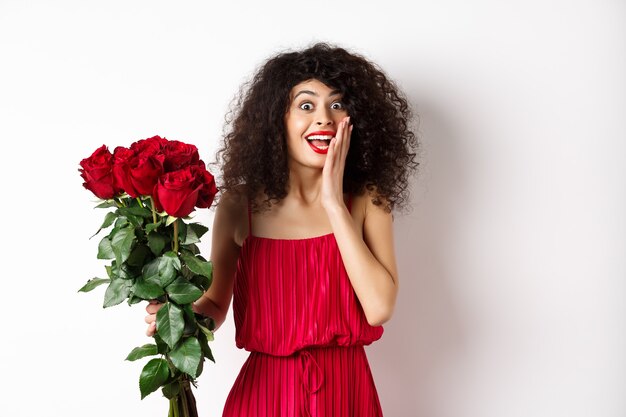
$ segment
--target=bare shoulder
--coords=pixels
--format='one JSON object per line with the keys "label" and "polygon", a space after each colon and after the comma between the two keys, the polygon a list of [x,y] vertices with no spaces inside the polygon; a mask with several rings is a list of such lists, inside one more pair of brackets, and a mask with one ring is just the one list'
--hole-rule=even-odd
{"label": "bare shoulder", "polygon": [[[353,196],[353,207],[357,215],[360,213],[363,219],[369,214],[383,215],[385,213],[392,217],[392,214],[386,208],[388,203],[385,197],[379,195],[375,186],[370,190],[366,190],[362,194]],[[376,205],[375,201],[381,203]]]}

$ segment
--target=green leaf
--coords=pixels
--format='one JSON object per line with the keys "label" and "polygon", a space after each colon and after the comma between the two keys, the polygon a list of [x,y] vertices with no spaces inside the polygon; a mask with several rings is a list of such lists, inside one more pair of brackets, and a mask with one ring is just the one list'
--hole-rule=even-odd
{"label": "green leaf", "polygon": [[151,300],[156,298],[164,294],[164,290],[158,285],[144,280],[140,278],[136,280],[136,281],[132,288],[133,294],[145,300]]}
{"label": "green leaf", "polygon": [[187,245],[196,243],[200,242],[200,238],[208,231],[208,228],[198,223],[192,223],[187,225],[185,237],[182,242],[183,245]]}
{"label": "green leaf", "polygon": [[117,207],[117,205],[114,200],[110,199],[111,200],[106,200],[94,207],[95,208],[104,208]]}
{"label": "green leaf", "polygon": [[109,236],[105,236],[100,242],[98,248],[97,260],[98,259],[103,259],[107,260],[116,258],[114,253],[111,244],[111,242],[108,237]]}
{"label": "green leaf", "polygon": [[[164,288],[172,282],[177,276],[177,271],[180,270],[181,265],[176,255],[164,255],[164,256],[154,259],[143,267],[142,274],[144,280],[158,285]],[[172,254],[174,252],[167,252]]]}
{"label": "green leaf", "polygon": [[146,246],[142,244],[136,246],[131,252],[127,260],[127,263],[132,266],[144,266],[146,257],[150,254],[150,249]]}
{"label": "green leaf", "polygon": [[172,300],[179,304],[186,304],[194,302],[202,296],[203,292],[194,285],[190,283],[180,276],[170,284],[165,289],[169,296]]}
{"label": "green leaf", "polygon": [[146,234],[150,234],[160,226],[162,222],[161,220],[160,220],[155,223],[148,223],[145,228],[146,232]]}
{"label": "green leaf", "polygon": [[178,257],[173,251],[169,251],[164,254],[160,259],[159,266],[159,272],[160,276],[164,277],[168,277],[172,275],[176,276],[176,271],[181,271],[181,263]]}
{"label": "green leaf", "polygon": [[120,279],[114,279],[107,288],[104,298],[104,302],[103,307],[105,308],[113,306],[119,304],[123,301],[129,296],[130,292],[130,288],[128,285],[128,281]]}
{"label": "green leaf", "polygon": [[98,278],[94,278],[89,280],[88,281],[82,288],[77,291],[80,292],[88,292],[101,285],[105,283],[108,283],[112,281],[109,279]]}
{"label": "green leaf", "polygon": [[195,337],[190,337],[186,339],[174,349],[170,352],[169,357],[173,364],[180,370],[195,378],[197,372],[199,363],[202,358],[202,353],[200,345],[198,341]]}
{"label": "green leaf", "polygon": [[194,244],[200,242],[200,240],[195,233],[192,228],[188,228],[185,237],[181,242],[182,245],[187,245]]}
{"label": "green leaf", "polygon": [[153,337],[157,346],[159,354],[163,354],[167,353],[169,348],[168,346],[158,334],[159,333],[155,333]]}
{"label": "green leaf", "polygon": [[143,358],[147,356],[153,356],[158,354],[158,349],[156,344],[146,344],[142,346],[134,348],[128,355],[125,360],[132,361]]}
{"label": "green leaf", "polygon": [[211,284],[211,280],[208,278],[204,276],[200,275],[194,275],[189,281],[204,291],[208,290]]}
{"label": "green leaf", "polygon": [[117,262],[113,261],[111,266],[111,270],[112,278],[118,278],[128,280],[136,277],[136,276],[126,263],[121,264],[121,266],[118,266]]}
{"label": "green leaf", "polygon": [[187,233],[187,225],[183,220],[179,219],[178,224],[178,232],[179,242],[181,242],[184,240]]}
{"label": "green leaf", "polygon": [[167,302],[161,307],[157,313],[157,332],[164,342],[171,348],[173,348],[182,336],[185,323],[184,324],[183,312],[181,308],[171,302]]}
{"label": "green leaf", "polygon": [[199,332],[201,333],[198,333],[198,338],[201,348],[203,356],[215,363],[214,356],[213,358],[212,352],[208,344],[208,341],[206,336],[203,332]]}
{"label": "green leaf", "polygon": [[149,394],[157,390],[167,379],[169,375],[169,370],[167,361],[164,359],[156,358],[149,361],[142,370],[139,382],[141,395],[141,400]]}
{"label": "green leaf", "polygon": [[159,274],[159,268],[160,258],[156,258],[145,265],[142,270],[142,276],[145,281],[160,285],[161,281],[161,278]]}
{"label": "green leaf", "polygon": [[151,218],[152,216],[151,210],[148,209],[144,207],[133,206],[135,207],[123,207],[118,209],[117,211],[121,214],[125,216],[131,215],[132,216],[137,216],[145,218]]}
{"label": "green leaf", "polygon": [[169,239],[165,236],[159,233],[150,233],[147,237],[148,241],[148,245],[153,254],[157,256],[161,255],[161,253],[166,244],[169,242]]}
{"label": "green leaf", "polygon": [[165,226],[169,226],[173,223],[179,218],[171,216],[168,215]]}
{"label": "green leaf", "polygon": [[118,215],[114,212],[110,212],[105,215],[105,218],[102,224],[96,233],[95,232],[93,236],[90,237],[93,237],[98,234],[101,230],[107,228],[112,225],[115,219],[116,219]]}
{"label": "green leaf", "polygon": [[116,233],[112,239],[111,244],[118,265],[119,265],[126,261],[130,254],[133,242],[135,241],[135,233],[134,228],[130,227],[125,228],[121,229]]}
{"label": "green leaf", "polygon": [[146,300],[142,298],[131,294],[128,299],[128,305],[130,306],[134,304],[141,302]]}
{"label": "green leaf", "polygon": [[198,238],[201,238],[209,229],[205,226],[199,223],[191,223],[190,225],[189,223],[189,228],[193,229],[194,232]]}
{"label": "green leaf", "polygon": [[199,362],[198,366],[196,370],[196,374],[195,376],[196,378],[200,376],[202,374],[203,370],[204,359],[201,355],[201,359]]}
{"label": "green leaf", "polygon": [[182,245],[181,247],[195,255],[196,255],[200,253],[200,250],[196,244],[190,244],[186,245]]}
{"label": "green leaf", "polygon": [[174,381],[162,387],[162,392],[163,394],[166,398],[171,399],[175,397],[180,391],[180,384],[178,381]]}
{"label": "green leaf", "polygon": [[181,254],[182,259],[190,270],[196,274],[204,276],[208,278],[212,278],[212,263],[209,261],[204,261],[184,250]]}
{"label": "green leaf", "polygon": [[196,318],[191,304],[183,304],[182,307],[184,315],[185,323],[185,327],[183,333],[183,338],[191,336],[196,334],[198,328],[196,324]]}
{"label": "green leaf", "polygon": [[115,221],[114,228],[115,230],[111,232],[113,233],[117,232],[116,231],[121,229],[127,226],[128,224],[128,220],[125,216],[121,216]]}
{"label": "green leaf", "polygon": [[200,329],[205,335],[206,336],[208,341],[212,341],[214,340],[214,336],[213,332],[209,330],[209,329],[198,322],[196,322],[197,325]]}
{"label": "green leaf", "polygon": [[131,224],[136,227],[141,227],[143,226],[144,218],[140,217],[142,216],[137,216],[129,214],[126,215],[126,216]]}

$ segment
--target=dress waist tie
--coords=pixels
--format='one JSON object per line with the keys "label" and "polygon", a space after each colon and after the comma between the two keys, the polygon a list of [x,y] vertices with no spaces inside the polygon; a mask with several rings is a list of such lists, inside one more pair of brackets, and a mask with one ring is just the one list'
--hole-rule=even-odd
{"label": "dress waist tie", "polygon": [[[305,411],[307,416],[312,417],[310,409],[311,395],[317,392],[320,388],[323,382],[323,374],[322,370],[312,354],[306,349],[299,350],[300,373],[302,384],[306,392],[306,401],[303,401]],[[312,370],[317,372],[317,383],[315,387],[311,387],[310,377],[312,364],[317,368]]]}

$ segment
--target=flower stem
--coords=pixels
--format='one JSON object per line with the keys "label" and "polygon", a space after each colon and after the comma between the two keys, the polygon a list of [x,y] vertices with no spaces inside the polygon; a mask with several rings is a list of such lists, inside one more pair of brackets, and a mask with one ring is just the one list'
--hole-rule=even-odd
{"label": "flower stem", "polygon": [[183,380],[180,385],[180,397],[182,408],[182,413],[184,417],[190,417],[188,405],[187,393],[185,388],[185,384],[184,380]]}
{"label": "flower stem", "polygon": [[173,408],[174,413],[174,417],[179,417],[179,412],[180,396],[178,395],[173,399],[174,403]]}
{"label": "flower stem", "polygon": [[156,212],[154,201],[152,197],[149,197],[149,198],[151,202],[152,215],[153,219],[153,223],[155,224],[157,223]]}
{"label": "flower stem", "polygon": [[178,254],[178,237],[179,233],[178,226],[178,219],[173,223],[174,229],[174,235],[173,239],[174,249],[173,249],[176,254]]}

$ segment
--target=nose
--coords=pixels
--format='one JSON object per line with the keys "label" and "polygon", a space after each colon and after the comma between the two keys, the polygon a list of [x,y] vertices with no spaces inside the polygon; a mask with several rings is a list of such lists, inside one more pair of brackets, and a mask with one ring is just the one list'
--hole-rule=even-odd
{"label": "nose", "polygon": [[324,126],[331,125],[333,124],[333,120],[330,116],[328,109],[327,109],[323,107],[319,109],[318,110],[316,116],[317,119],[316,124],[319,126]]}

